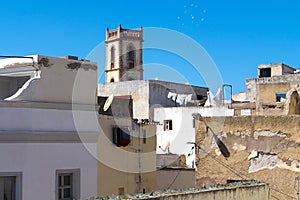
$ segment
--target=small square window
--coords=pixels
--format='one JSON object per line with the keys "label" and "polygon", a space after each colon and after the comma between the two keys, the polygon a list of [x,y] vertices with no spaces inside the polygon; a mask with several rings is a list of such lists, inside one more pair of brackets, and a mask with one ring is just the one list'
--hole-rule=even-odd
{"label": "small square window", "polygon": [[80,190],[79,174],[79,169],[75,170],[57,170],[56,175],[57,183],[56,187],[57,195],[57,200],[68,200],[79,199],[80,197]]}
{"label": "small square window", "polygon": [[286,100],[286,93],[277,93],[276,96],[276,102],[285,102]]}
{"label": "small square window", "polygon": [[172,124],[172,120],[164,120],[164,131],[174,130],[173,129]]}
{"label": "small square window", "polygon": [[260,69],[260,78],[263,77],[271,77],[271,68],[262,68],[264,69]]}

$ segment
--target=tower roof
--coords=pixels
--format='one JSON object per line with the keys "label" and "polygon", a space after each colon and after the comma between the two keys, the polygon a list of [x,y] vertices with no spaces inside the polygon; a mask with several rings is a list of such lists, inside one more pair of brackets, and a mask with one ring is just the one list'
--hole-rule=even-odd
{"label": "tower roof", "polygon": [[137,30],[125,28],[122,28],[121,24],[120,24],[117,29],[109,30],[109,28],[106,29],[106,41],[107,41],[124,38],[125,39],[134,39],[143,40],[143,30],[142,26]]}

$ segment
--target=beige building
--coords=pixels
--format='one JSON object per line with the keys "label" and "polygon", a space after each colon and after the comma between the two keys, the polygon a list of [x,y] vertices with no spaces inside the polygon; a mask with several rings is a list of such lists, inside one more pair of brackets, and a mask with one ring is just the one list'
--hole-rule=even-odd
{"label": "beige building", "polygon": [[274,104],[277,102],[282,102],[281,98],[286,99],[286,94],[290,89],[295,88],[300,85],[300,74],[296,74],[296,69],[290,67],[282,63],[278,63],[276,64],[262,64],[258,66],[258,78],[248,79],[246,81],[246,98],[251,102],[257,102],[258,108],[262,104]]}
{"label": "beige building", "polygon": [[274,64],[262,64],[258,65],[258,78],[250,78],[246,80],[246,92],[234,95],[233,96],[234,104],[231,106],[236,110],[235,114],[242,115],[279,115],[296,114],[300,114],[300,75],[299,71],[289,66],[282,63],[276,63]]}
{"label": "beige building", "polygon": [[139,193],[152,191],[156,189],[156,153],[155,149],[156,145],[156,125],[143,121],[134,120],[132,117],[132,100],[130,96],[123,96],[114,98],[108,110],[104,111],[103,106],[107,98],[99,97],[99,115],[100,135],[98,143],[98,155],[99,159],[98,166],[98,195],[102,196],[115,194],[115,195]]}
{"label": "beige building", "polygon": [[[172,186],[177,187],[193,186],[195,183],[195,170],[183,168],[172,169],[165,166],[164,170],[157,172],[156,165],[156,142],[157,124],[154,119],[154,108],[161,107],[185,106],[189,103],[199,104],[204,103],[207,94],[208,88],[200,87],[177,83],[154,80],[143,80],[143,59],[142,54],[143,30],[133,30],[125,29],[120,26],[115,30],[107,30],[106,35],[106,83],[98,85],[98,96],[103,97],[115,96],[110,107],[107,111],[102,110],[105,103],[101,97],[99,101],[100,109],[99,122],[101,130],[102,138],[98,143],[98,155],[100,159],[98,171],[98,195],[132,193],[152,191],[158,187],[163,187],[167,188],[179,171],[181,175]],[[123,142],[127,141],[126,145],[117,143],[114,136],[116,132],[127,137]],[[130,106],[124,104],[124,98],[129,98]],[[165,179],[162,183],[163,176]],[[175,98],[170,97],[171,94]]]}

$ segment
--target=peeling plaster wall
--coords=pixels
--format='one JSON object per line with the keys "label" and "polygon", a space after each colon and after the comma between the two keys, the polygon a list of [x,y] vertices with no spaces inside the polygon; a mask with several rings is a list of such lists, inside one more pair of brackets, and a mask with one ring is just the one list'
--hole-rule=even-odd
{"label": "peeling plaster wall", "polygon": [[[197,122],[196,142],[204,149],[199,151],[197,163],[197,184],[202,185],[220,183],[224,183],[228,180],[254,179],[269,183],[271,187],[277,189],[293,196],[294,192],[294,182],[295,176],[299,176],[300,170],[300,116],[292,115],[294,116],[258,116],[236,117],[230,117],[222,118],[218,117],[210,118],[205,118],[206,121],[228,148],[230,152],[230,156],[227,160],[221,155],[215,143],[211,138],[211,132],[206,138],[203,122]],[[211,156],[215,156],[215,158],[222,162],[239,174],[239,176],[221,165]],[[287,199],[287,197],[274,191],[271,193],[280,199]]]}
{"label": "peeling plaster wall", "polygon": [[[246,96],[247,100],[251,102],[274,103],[276,102],[275,95],[277,93],[285,93],[292,88],[296,87],[300,85],[300,74],[283,74],[285,75],[280,75],[276,76],[261,78],[251,78],[246,80]],[[290,72],[285,72],[288,73]]]}

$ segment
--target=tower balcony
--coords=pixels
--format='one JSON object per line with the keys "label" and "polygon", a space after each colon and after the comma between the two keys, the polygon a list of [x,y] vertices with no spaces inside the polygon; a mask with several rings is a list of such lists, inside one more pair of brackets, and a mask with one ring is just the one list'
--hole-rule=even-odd
{"label": "tower balcony", "polygon": [[138,30],[125,29],[121,27],[121,25],[119,25],[119,27],[117,29],[111,30],[107,29],[106,34],[106,40],[110,40],[122,38],[137,39],[143,40],[143,31],[142,27]]}

